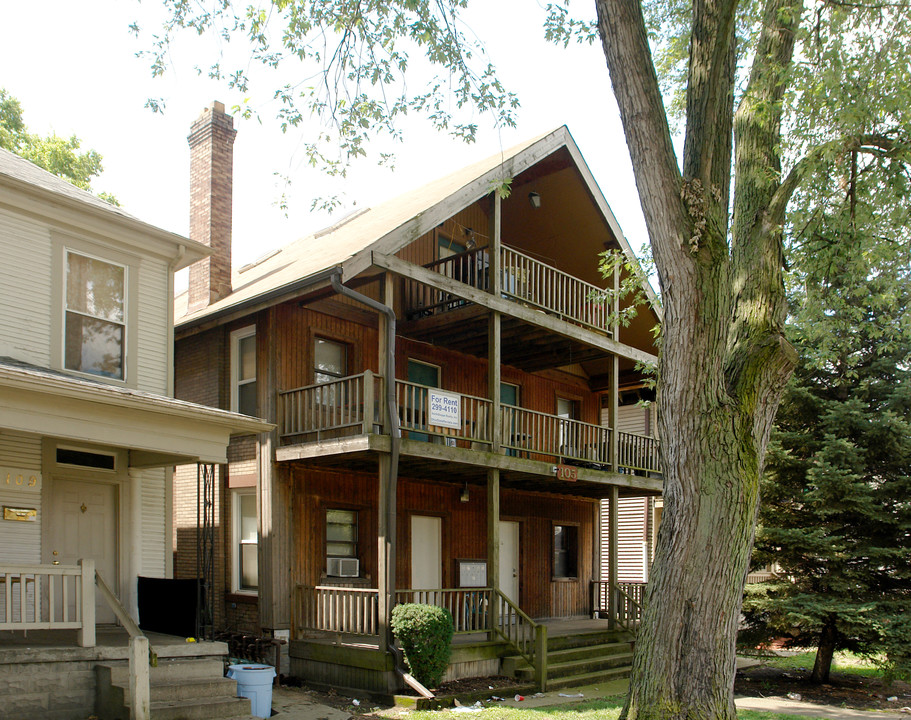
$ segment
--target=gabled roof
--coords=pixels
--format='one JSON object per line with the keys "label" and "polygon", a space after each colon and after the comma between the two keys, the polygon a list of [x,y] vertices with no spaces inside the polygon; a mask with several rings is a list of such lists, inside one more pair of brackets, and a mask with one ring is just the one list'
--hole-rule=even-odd
{"label": "gabled roof", "polygon": [[35,204],[31,207],[26,203],[17,200],[16,207],[21,210],[31,210],[47,217],[56,214],[66,215],[67,222],[72,222],[72,210],[104,223],[114,223],[120,228],[163,243],[170,257],[182,248],[182,262],[176,265],[176,270],[211,254],[211,250],[204,245],[145,222],[117,207],[74,185],[10,151],[0,148],[0,187],[8,187],[35,198]]}
{"label": "gabled roof", "polygon": [[[490,194],[492,188],[508,178],[513,178],[563,147],[567,149],[611,231],[631,260],[635,257],[603,195],[588,168],[566,126],[562,127],[480,161],[377,206],[353,213],[325,229],[297,240],[270,254],[258,262],[232,272],[233,293],[194,314],[187,314],[187,292],[175,298],[175,324],[178,328],[213,322],[289,298],[325,282],[325,272],[333,268],[341,267],[345,281],[370,268],[372,251],[392,255],[463,208]],[[654,293],[648,288],[650,299],[654,300]]]}

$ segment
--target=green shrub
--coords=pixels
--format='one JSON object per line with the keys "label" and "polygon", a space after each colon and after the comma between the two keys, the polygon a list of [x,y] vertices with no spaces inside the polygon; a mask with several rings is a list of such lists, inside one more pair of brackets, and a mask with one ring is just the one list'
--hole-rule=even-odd
{"label": "green shrub", "polygon": [[438,685],[447,668],[451,654],[451,642],[454,631],[453,617],[448,610],[435,606],[419,604],[401,604],[393,608],[392,617],[392,628],[395,636],[403,650],[408,667],[411,673],[419,682],[427,687],[434,687]]}

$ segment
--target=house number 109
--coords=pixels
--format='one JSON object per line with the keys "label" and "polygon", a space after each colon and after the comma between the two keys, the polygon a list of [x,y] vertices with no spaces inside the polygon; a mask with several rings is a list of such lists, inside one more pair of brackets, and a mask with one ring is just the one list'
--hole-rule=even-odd
{"label": "house number 109", "polygon": [[38,481],[37,476],[33,475],[26,476],[22,474],[18,474],[14,475],[8,472],[5,478],[5,484],[8,486],[21,486],[32,487],[36,486]]}

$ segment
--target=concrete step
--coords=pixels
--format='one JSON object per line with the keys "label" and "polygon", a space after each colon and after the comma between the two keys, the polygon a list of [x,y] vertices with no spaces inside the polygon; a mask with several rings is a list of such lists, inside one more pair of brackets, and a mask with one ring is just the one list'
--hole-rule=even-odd
{"label": "concrete step", "polygon": [[[220,678],[224,676],[224,661],[220,658],[204,658],[185,658],[165,659],[159,658],[157,667],[150,667],[150,680],[152,684],[160,683],[165,684],[174,682],[175,680]],[[107,679],[112,684],[129,684],[129,669],[127,661],[122,663],[99,665],[99,680]]]}
{"label": "concrete step", "polygon": [[[237,689],[236,681],[222,677],[208,679],[200,678],[189,679],[181,682],[161,683],[154,682],[150,684],[150,702],[177,701],[181,700],[226,697],[231,698],[236,697]],[[117,683],[113,687],[122,688],[125,705],[129,705],[129,686]]]}
{"label": "concrete step", "polygon": [[205,698],[189,700],[180,700],[152,702],[150,708],[150,716],[152,720],[222,720],[240,718],[250,718],[250,700],[246,698],[233,697],[231,698]]}

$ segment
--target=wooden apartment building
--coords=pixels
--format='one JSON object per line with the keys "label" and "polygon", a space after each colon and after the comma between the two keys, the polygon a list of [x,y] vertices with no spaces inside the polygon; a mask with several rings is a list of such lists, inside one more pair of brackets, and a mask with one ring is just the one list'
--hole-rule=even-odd
{"label": "wooden apartment building", "polygon": [[[400,682],[389,646],[389,614],[397,601],[427,602],[449,607],[466,650],[455,655],[449,676],[496,673],[510,652],[525,657],[543,683],[542,620],[591,618],[609,612],[617,622],[622,593],[610,591],[610,554],[616,549],[616,505],[621,497],[655,495],[662,489],[656,438],[618,430],[621,397],[644,386],[638,364],[656,361],[652,330],[658,319],[655,307],[644,307],[627,328],[611,324],[620,278],[599,275],[599,254],[612,248],[633,255],[586,164],[565,127],[428,184],[395,200],[363,210],[230,273],[230,155],[234,134],[229,117],[216,105],[205,112],[191,133],[194,216],[190,236],[214,247],[214,257],[192,268],[188,294],[177,298],[175,367],[177,397],[261,417],[278,425],[274,432],[234,440],[213,495],[212,621],[217,628],[289,630],[291,671],[313,681],[378,690],[392,690]],[[199,530],[196,468],[178,471],[175,489],[176,574],[195,575]],[[490,190],[509,177],[512,191],[505,199]],[[610,531],[602,527],[600,504],[606,498]]]}

